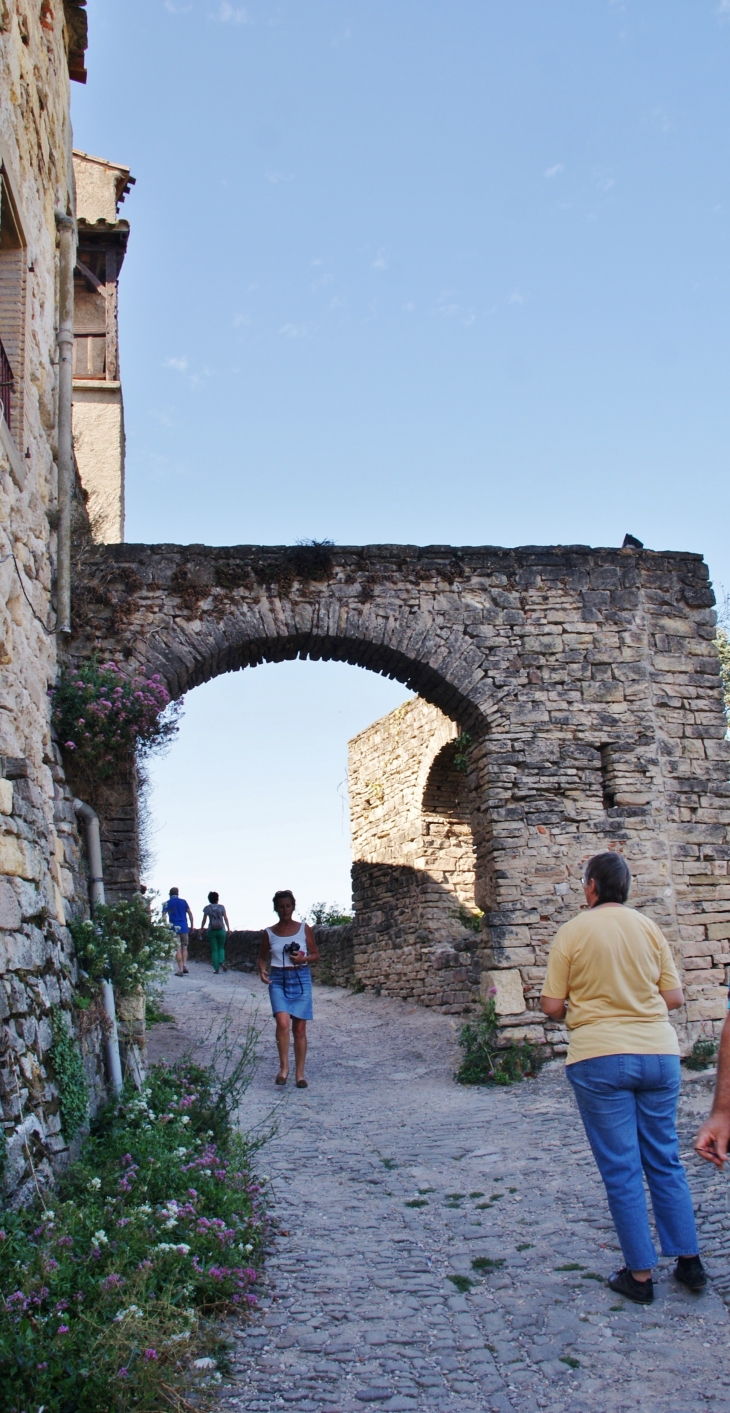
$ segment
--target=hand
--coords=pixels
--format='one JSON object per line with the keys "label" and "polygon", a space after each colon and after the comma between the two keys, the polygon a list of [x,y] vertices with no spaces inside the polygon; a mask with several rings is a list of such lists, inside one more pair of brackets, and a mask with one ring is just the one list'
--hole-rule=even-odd
{"label": "hand", "polygon": [[293,965],[296,967],[307,964],[309,959],[307,954],[300,951],[299,953],[289,954]]}
{"label": "hand", "polygon": [[269,984],[269,975],[264,969],[259,969],[260,978],[263,983],[267,985]]}
{"label": "hand", "polygon": [[730,1139],[730,1114],[717,1113],[710,1116],[700,1128],[695,1141],[695,1149],[700,1156],[721,1169],[728,1156],[728,1143]]}

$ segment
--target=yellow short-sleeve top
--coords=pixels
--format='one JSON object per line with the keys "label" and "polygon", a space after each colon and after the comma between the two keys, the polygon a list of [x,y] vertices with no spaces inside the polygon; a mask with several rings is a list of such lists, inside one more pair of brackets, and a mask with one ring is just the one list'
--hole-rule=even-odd
{"label": "yellow short-sleeve top", "polygon": [[678,1041],[660,991],[678,989],[681,984],[667,941],[655,923],[632,908],[604,905],[582,912],[559,928],[549,954],[547,973],[542,994],[557,999],[568,997],[567,1024],[570,1035],[567,1064],[600,1056],[622,1053],[679,1054]]}

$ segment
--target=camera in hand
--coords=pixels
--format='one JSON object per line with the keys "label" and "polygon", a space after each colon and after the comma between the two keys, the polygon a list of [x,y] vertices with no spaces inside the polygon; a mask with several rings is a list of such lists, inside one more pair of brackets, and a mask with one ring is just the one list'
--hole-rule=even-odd
{"label": "camera in hand", "polygon": [[296,940],[291,943],[284,946],[283,950],[285,954],[289,954],[292,957],[297,956],[301,950],[301,946]]}

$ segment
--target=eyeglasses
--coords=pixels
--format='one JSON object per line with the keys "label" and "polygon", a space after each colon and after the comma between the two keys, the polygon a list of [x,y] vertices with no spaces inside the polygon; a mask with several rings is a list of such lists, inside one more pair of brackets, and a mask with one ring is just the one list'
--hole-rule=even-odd
{"label": "eyeglasses", "polygon": [[581,880],[581,885],[585,888],[589,886],[589,885],[592,880],[586,877],[587,876],[582,876],[580,882]]}

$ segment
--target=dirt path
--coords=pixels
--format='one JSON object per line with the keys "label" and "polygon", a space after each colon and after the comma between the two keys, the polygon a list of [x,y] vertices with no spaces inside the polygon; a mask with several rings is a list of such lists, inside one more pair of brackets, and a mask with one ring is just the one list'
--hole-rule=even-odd
{"label": "dirt path", "polygon": [[[605,1201],[560,1065],[550,1065],[538,1080],[505,1090],[486,1091],[455,1086],[455,1029],[450,1019],[408,1004],[326,988],[316,988],[307,1091],[276,1090],[273,1030],[264,987],[243,973],[216,976],[204,964],[192,964],[190,977],[170,982],[165,1003],[178,1022],[153,1031],[150,1058],[173,1057],[229,1014],[243,1027],[253,1016],[262,1027],[262,1058],[240,1114],[244,1128],[264,1124],[275,1109],[279,1131],[262,1153],[261,1170],[271,1175],[278,1234],[261,1316],[238,1336],[234,1372],[222,1384],[219,1405],[257,1413],[288,1407],[306,1413],[352,1413],[373,1406],[391,1410],[461,1413],[608,1413],[640,1409],[645,1413],[730,1413],[729,1317],[720,1293],[730,1276],[727,1180],[688,1154],[688,1168],[700,1209],[704,1250],[718,1285],[698,1300],[674,1285],[670,1261],[662,1261],[656,1302],[647,1310],[622,1302],[598,1279],[622,1264]],[[687,1136],[707,1099],[707,1085],[690,1084],[684,1106]],[[462,1294],[448,1277],[472,1278],[472,1288]],[[498,1263],[481,1274],[471,1264],[480,1257]]]}

